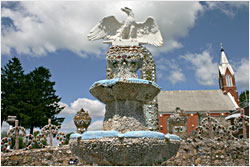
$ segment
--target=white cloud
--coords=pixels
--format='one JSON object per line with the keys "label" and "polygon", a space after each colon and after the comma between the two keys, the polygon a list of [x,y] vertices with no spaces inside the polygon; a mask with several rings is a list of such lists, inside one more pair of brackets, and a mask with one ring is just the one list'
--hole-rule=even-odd
{"label": "white cloud", "polygon": [[73,119],[72,119],[68,121],[63,123],[61,127],[60,132],[70,133],[71,132],[76,132],[76,127],[74,123]]}
{"label": "white cloud", "polygon": [[1,127],[1,132],[7,132],[8,131],[10,127],[9,124],[5,121],[3,121],[3,123]]}
{"label": "white cloud", "polygon": [[[65,133],[76,132],[76,127],[74,123],[73,119],[70,120],[62,124],[60,131],[65,132]],[[93,131],[102,130],[103,126],[103,121],[99,120],[92,122],[91,123],[87,130],[89,131]]]}
{"label": "white cloud", "polygon": [[67,49],[85,58],[88,54],[92,53],[98,56],[106,52],[107,46],[102,44],[101,41],[95,42],[89,42],[87,39],[87,35],[92,27],[96,25],[104,16],[111,15],[115,15],[120,22],[125,19],[126,15],[120,11],[120,8],[126,6],[132,8],[138,21],[144,21],[147,16],[153,16],[157,21],[164,39],[165,45],[158,50],[154,47],[150,47],[154,53],[165,52],[182,47],[182,45],[178,40],[178,39],[187,35],[190,29],[194,26],[198,13],[204,9],[199,2],[152,2],[118,1],[112,1],[112,6],[110,3],[98,2],[63,2],[55,1],[51,2],[47,1],[31,2],[25,1],[27,2],[20,2],[15,9],[6,8],[7,5],[2,6],[2,17],[7,17],[13,20],[13,23],[18,31],[17,31],[12,27],[7,28],[3,25],[2,42],[2,54],[9,54],[12,47],[20,54],[22,53],[34,56],[38,56],[45,55],[49,52],[54,52],[59,49]]}
{"label": "white cloud", "polygon": [[60,116],[62,116],[75,115],[82,107],[86,112],[87,110],[89,114],[92,119],[94,118],[95,119],[103,118],[105,113],[105,105],[97,100],[93,100],[85,98],[79,98],[76,100],[68,106],[67,104],[60,102],[59,104],[66,107],[60,112]]}
{"label": "white cloud", "polygon": [[248,60],[244,58],[243,58],[240,63],[240,64],[237,68],[237,69],[235,73],[235,78],[237,83],[237,87],[241,89],[242,90],[250,89],[249,88],[249,60]]}
{"label": "white cloud", "polygon": [[176,84],[178,82],[182,82],[186,80],[185,77],[185,76],[182,72],[182,70],[178,70],[176,71],[171,71],[171,73],[168,80],[173,84]]}
{"label": "white cloud", "polygon": [[[157,69],[158,75],[157,75],[159,79],[164,78],[170,81],[173,85],[179,82],[184,82],[186,79],[184,74],[178,63],[177,63],[175,59],[168,59],[163,57],[156,61],[158,71]],[[169,76],[165,76],[168,75],[169,73]]]}
{"label": "white cloud", "polygon": [[222,12],[228,16],[232,17],[236,16],[235,15],[236,10],[233,9],[240,9],[246,7],[248,8],[249,6],[247,5],[249,5],[248,1],[222,1],[224,2],[220,1],[208,1],[206,2],[207,6],[208,11],[209,10],[213,10],[218,9]]}
{"label": "white cloud", "polygon": [[103,121],[96,121],[90,125],[88,129],[90,131],[95,131],[102,130],[103,126]]}
{"label": "white cloud", "polygon": [[218,63],[214,63],[213,61],[213,57],[210,55],[209,51],[206,50],[201,53],[190,53],[180,57],[189,62],[193,65],[193,69],[195,70],[195,75],[197,80],[199,84],[207,86],[211,86],[215,85],[218,78]]}
{"label": "white cloud", "polygon": [[78,98],[78,99],[71,103],[70,106],[62,102],[59,103],[60,106],[64,106],[65,107],[60,113],[58,116],[59,117],[66,117],[65,121],[64,121],[60,130],[61,131],[68,133],[71,132],[76,132],[76,127],[74,123],[73,118],[78,111],[82,108],[86,111],[88,111],[89,114],[92,119],[91,123],[88,129],[89,130],[101,130],[102,128],[102,124],[105,112],[105,105],[97,100],[93,100],[85,98]]}

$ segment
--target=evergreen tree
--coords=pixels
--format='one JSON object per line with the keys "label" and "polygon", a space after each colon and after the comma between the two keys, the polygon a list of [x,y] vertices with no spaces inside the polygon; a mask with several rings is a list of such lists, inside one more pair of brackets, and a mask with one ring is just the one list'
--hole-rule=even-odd
{"label": "evergreen tree", "polygon": [[26,114],[31,118],[30,121],[27,122],[26,126],[30,127],[30,133],[34,133],[33,132],[34,127],[40,127],[40,128],[48,124],[48,118],[51,118],[52,124],[59,125],[64,121],[64,118],[57,118],[56,115],[60,113],[60,111],[65,107],[60,107],[58,103],[61,99],[55,94],[56,92],[53,87],[54,87],[55,83],[50,81],[51,74],[50,74],[49,70],[43,67],[41,67],[37,68],[26,76],[26,85],[29,90],[26,99],[28,99],[26,108],[27,112]]}
{"label": "evergreen tree", "polygon": [[30,133],[32,134],[35,127],[42,127],[48,123],[48,118],[51,118],[52,124],[59,125],[64,121],[64,118],[57,118],[56,115],[65,107],[60,107],[58,103],[61,99],[55,93],[54,87],[55,83],[50,81],[51,75],[48,69],[41,67],[37,68],[33,71],[26,75],[25,75],[22,67],[20,62],[18,58],[14,57],[2,69],[1,82],[1,93],[2,97],[1,102],[1,123],[6,120],[8,115],[15,115],[19,121],[20,125],[26,128],[30,128]]}
{"label": "evergreen tree", "polygon": [[[245,102],[249,102],[249,90],[245,90],[247,91],[241,92],[239,99],[241,104],[244,105]],[[243,107],[243,106],[242,105],[242,107]]]}
{"label": "evergreen tree", "polygon": [[28,120],[28,116],[24,114],[23,102],[24,104],[23,94],[25,94],[24,86],[25,78],[23,69],[20,62],[18,58],[14,57],[2,68],[1,69],[1,124],[5,121],[6,121],[8,116],[10,115],[17,116],[17,119],[21,121],[22,123],[25,119]]}

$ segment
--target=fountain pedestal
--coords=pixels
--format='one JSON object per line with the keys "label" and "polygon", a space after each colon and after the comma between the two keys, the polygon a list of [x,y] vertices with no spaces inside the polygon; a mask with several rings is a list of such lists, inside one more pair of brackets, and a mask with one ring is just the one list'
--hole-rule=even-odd
{"label": "fountain pedestal", "polygon": [[138,101],[132,100],[123,100],[121,101],[114,101],[110,103],[106,104],[106,110],[105,117],[103,125],[103,130],[115,130],[119,131],[123,133],[130,131],[143,130],[147,130],[145,118],[143,110],[143,103]]}
{"label": "fountain pedestal", "polygon": [[90,93],[95,97],[102,102],[106,104],[106,112],[103,125],[103,130],[116,130],[123,133],[128,131],[145,130],[150,130],[147,128],[145,114],[143,110],[143,105],[148,102],[153,100],[156,95],[160,92],[160,87],[156,83],[147,80],[139,79],[137,73],[138,69],[142,68],[144,55],[148,54],[148,50],[144,47],[138,45],[136,46],[111,46],[108,52],[107,59],[107,66],[112,70],[113,74],[113,79],[106,80],[102,80],[94,83],[90,89]]}
{"label": "fountain pedestal", "polygon": [[106,111],[103,126],[103,130],[115,130],[124,133],[128,131],[143,130],[148,130],[145,119],[145,115],[143,109],[143,105],[147,102],[152,100],[160,91],[159,86],[153,82],[140,79],[130,78],[128,79],[120,79],[102,80],[95,83],[93,85],[90,89],[91,94],[99,100],[106,104]]}

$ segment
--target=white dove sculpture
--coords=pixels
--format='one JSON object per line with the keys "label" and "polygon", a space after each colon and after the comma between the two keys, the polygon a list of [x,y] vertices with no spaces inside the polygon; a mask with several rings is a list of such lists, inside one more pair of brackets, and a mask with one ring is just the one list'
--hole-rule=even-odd
{"label": "white dove sculpture", "polygon": [[88,38],[90,41],[102,39],[107,39],[111,41],[137,41],[135,42],[146,44],[150,44],[156,46],[162,46],[163,44],[163,39],[160,32],[159,28],[154,18],[150,17],[147,18],[143,23],[137,22],[135,20],[134,14],[130,8],[125,7],[120,9],[128,15],[128,16],[125,21],[121,23],[113,16],[109,16],[105,17],[94,27],[93,27],[88,36]]}

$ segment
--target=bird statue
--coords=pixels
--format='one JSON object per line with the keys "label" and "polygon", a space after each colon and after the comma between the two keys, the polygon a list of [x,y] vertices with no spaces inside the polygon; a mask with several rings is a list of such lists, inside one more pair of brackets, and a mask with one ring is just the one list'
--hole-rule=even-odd
{"label": "bird statue", "polygon": [[137,22],[136,23],[135,17],[132,10],[130,8],[126,7],[125,8],[121,8],[121,10],[127,14],[128,16],[125,21],[124,20],[121,24],[114,16],[108,16],[103,18],[96,26],[92,28],[88,36],[88,38],[90,41],[102,39],[107,39],[113,41],[118,41],[129,40],[139,42],[137,43],[150,44],[156,46],[162,46],[163,44],[163,39],[160,32],[159,28],[154,18],[150,17],[147,18],[143,23]]}

